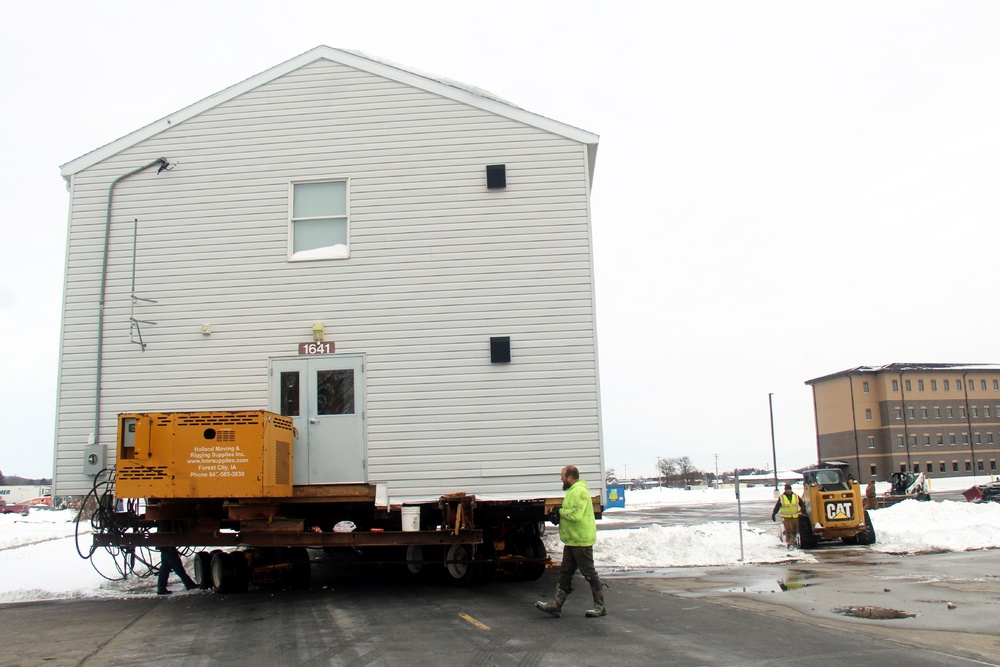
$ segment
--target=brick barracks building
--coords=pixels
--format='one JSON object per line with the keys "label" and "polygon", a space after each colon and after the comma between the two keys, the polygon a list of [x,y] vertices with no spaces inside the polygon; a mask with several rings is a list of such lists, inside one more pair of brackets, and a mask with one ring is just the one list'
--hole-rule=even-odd
{"label": "brick barracks building", "polygon": [[1000,364],[916,364],[894,363],[882,366],[858,367],[806,381],[813,389],[818,455],[820,461],[845,461],[857,479],[863,483],[871,479],[887,481],[893,471],[925,472],[930,477],[982,476],[987,479],[998,474],[997,462],[1000,454]]}

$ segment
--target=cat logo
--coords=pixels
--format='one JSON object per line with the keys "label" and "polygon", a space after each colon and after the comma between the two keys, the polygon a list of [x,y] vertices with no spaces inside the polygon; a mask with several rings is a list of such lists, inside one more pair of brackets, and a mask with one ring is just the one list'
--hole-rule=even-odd
{"label": "cat logo", "polygon": [[854,519],[854,506],[852,502],[849,501],[845,502],[828,502],[825,506],[825,511],[827,520],[832,521],[846,521]]}

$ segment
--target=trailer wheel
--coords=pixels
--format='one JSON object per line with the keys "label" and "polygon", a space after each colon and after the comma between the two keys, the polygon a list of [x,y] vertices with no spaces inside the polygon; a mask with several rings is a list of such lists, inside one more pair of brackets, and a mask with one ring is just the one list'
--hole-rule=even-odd
{"label": "trailer wheel", "polygon": [[478,564],[473,562],[473,553],[471,545],[453,544],[447,548],[445,569],[446,579],[451,583],[457,585],[471,585],[477,581],[480,568]]}
{"label": "trailer wheel", "polygon": [[876,541],[876,535],[873,524],[871,522],[870,515],[866,509],[864,513],[865,527],[866,525],[865,531],[857,536],[857,540],[858,544],[867,545],[874,544]]}
{"label": "trailer wheel", "polygon": [[[529,536],[525,542],[524,557],[532,559],[544,559],[547,555],[547,550],[541,538],[537,536]],[[545,568],[545,564],[541,562],[535,562],[533,563],[525,563],[521,571],[521,580],[528,581],[533,581],[538,579],[544,574]]]}
{"label": "trailer wheel", "polygon": [[232,563],[233,573],[233,583],[232,592],[241,593],[248,591],[251,578],[251,572],[246,555],[244,552],[233,552],[229,554]]}
{"label": "trailer wheel", "polygon": [[233,560],[228,553],[220,551],[214,551],[211,557],[211,571],[213,584],[217,593],[228,593],[234,591],[235,577],[235,572],[233,564]]}
{"label": "trailer wheel", "polygon": [[[509,580],[521,580],[523,571],[526,565],[525,563],[519,560],[500,560],[498,563],[498,574],[501,578]],[[527,541],[519,535],[516,539],[508,540],[506,547],[507,555],[526,558],[530,557],[527,552],[529,548]]]}
{"label": "trailer wheel", "polygon": [[211,561],[212,557],[209,552],[199,551],[194,554],[194,579],[201,589],[206,590],[212,588]]}
{"label": "trailer wheel", "polygon": [[440,566],[430,562],[441,558],[441,552],[438,548],[424,545],[409,545],[404,548],[403,559],[405,563],[403,568],[405,576],[416,581],[424,581],[432,577],[435,572],[440,570]]}

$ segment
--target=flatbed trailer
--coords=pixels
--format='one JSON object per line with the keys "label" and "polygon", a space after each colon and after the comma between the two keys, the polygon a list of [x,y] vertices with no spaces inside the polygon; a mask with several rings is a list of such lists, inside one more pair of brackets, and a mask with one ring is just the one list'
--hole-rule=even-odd
{"label": "flatbed trailer", "polygon": [[[538,578],[551,563],[542,540],[547,514],[562,504],[562,498],[480,497],[460,491],[437,497],[390,502],[386,485],[369,483],[313,485],[291,484],[293,427],[289,418],[263,411],[231,413],[126,413],[119,416],[118,463],[104,495],[100,493],[93,516],[94,546],[124,552],[168,546],[195,550],[195,575],[200,586],[224,592],[243,591],[252,583],[284,582],[300,586],[309,583],[308,549],[351,550],[376,562],[393,564],[414,577],[436,572],[455,584],[485,583],[499,576],[522,580]],[[600,497],[594,497],[595,514],[601,515]]]}

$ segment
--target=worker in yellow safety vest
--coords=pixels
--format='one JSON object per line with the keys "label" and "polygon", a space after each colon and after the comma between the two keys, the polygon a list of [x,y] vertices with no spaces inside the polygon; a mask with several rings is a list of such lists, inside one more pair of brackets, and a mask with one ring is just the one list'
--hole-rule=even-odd
{"label": "worker in yellow safety vest", "polygon": [[784,535],[787,548],[790,549],[795,545],[795,539],[798,533],[798,524],[802,501],[800,497],[793,492],[791,484],[785,484],[784,493],[779,496],[772,512],[772,521],[775,521],[778,514],[782,517]]}

